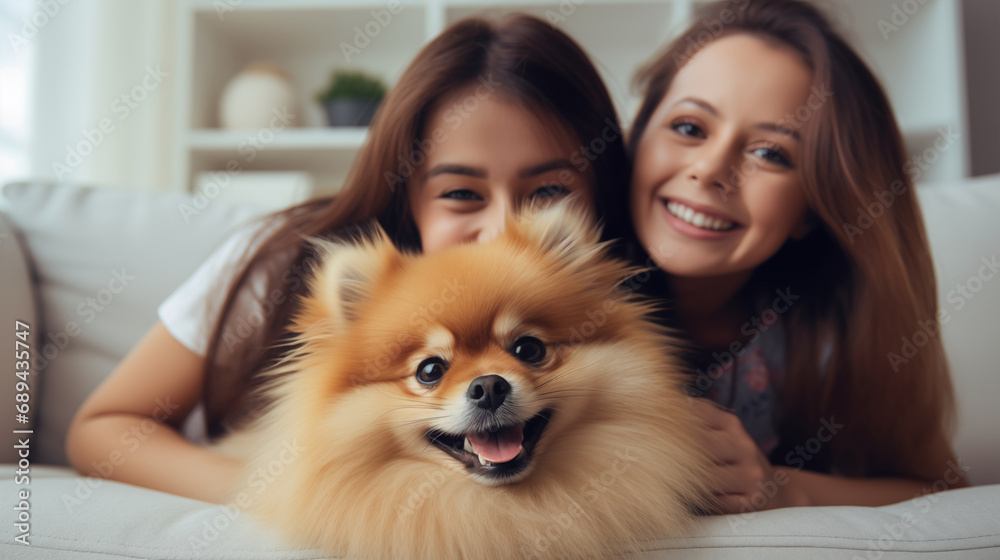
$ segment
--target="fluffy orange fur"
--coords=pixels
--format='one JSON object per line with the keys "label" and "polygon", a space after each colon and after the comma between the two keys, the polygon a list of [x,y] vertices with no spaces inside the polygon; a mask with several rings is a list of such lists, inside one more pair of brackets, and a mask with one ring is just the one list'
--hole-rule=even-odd
{"label": "fluffy orange fur", "polygon": [[[274,403],[251,427],[222,444],[247,458],[241,492],[253,514],[301,543],[350,558],[420,559],[603,558],[639,549],[646,541],[679,535],[691,522],[693,508],[707,506],[706,468],[711,462],[701,445],[707,435],[682,392],[682,374],[671,350],[672,339],[647,319],[648,306],[620,286],[636,270],[607,256],[596,226],[563,203],[510,222],[504,233],[486,244],[464,245],[429,255],[400,254],[381,233],[360,244],[320,243],[326,254],[293,325],[301,346],[274,373],[268,388]],[[551,410],[551,419],[534,448],[527,474],[509,483],[484,481],[461,462],[430,443],[427,433],[454,425],[472,379],[491,373],[510,381],[519,418]],[[528,334],[545,343],[546,358],[537,364],[522,363],[510,351],[514,339]],[[449,366],[438,384],[427,388],[414,379],[418,364],[430,356],[441,356]]]}

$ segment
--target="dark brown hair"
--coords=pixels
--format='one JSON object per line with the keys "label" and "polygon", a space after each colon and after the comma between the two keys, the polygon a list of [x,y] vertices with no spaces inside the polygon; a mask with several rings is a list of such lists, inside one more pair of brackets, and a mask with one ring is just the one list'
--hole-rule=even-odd
{"label": "dark brown hair", "polygon": [[933,336],[914,356],[902,357],[899,349],[929,322],[938,322],[937,293],[928,242],[912,179],[903,171],[906,158],[903,140],[886,95],[871,71],[814,6],[799,0],[731,0],[707,5],[689,28],[638,74],[637,81],[645,95],[629,138],[632,153],[678,71],[704,46],[728,34],[749,33],[797,52],[812,70],[814,92],[830,92],[782,125],[797,127],[802,138],[801,184],[816,225],[806,239],[790,241],[755,271],[742,295],[749,298],[791,285],[800,298],[784,316],[786,338],[786,372],[781,387],[779,432],[784,446],[802,445],[816,436],[825,421],[846,425],[824,447],[812,467],[857,475],[904,475],[931,480],[941,478],[940,464],[928,464],[927,458],[946,441],[954,412],[953,393],[941,337]]}
{"label": "dark brown hair", "polygon": [[[588,57],[572,39],[542,20],[527,15],[512,15],[498,22],[469,18],[452,25],[417,54],[382,104],[370,128],[369,138],[356,156],[340,195],[307,202],[267,218],[277,224],[232,279],[232,288],[225,293],[219,321],[213,326],[205,361],[204,399],[209,437],[218,437],[259,411],[262,403],[255,401],[260,372],[275,364],[290,350],[285,332],[314,255],[302,238],[353,234],[375,219],[399,248],[420,251],[419,236],[408,207],[407,182],[423,159],[422,127],[438,101],[466,86],[488,81],[499,95],[565,127],[586,149],[574,154],[573,165],[594,178],[598,217],[605,222],[605,238],[617,238],[628,230],[625,202],[630,177],[624,142],[612,101]],[[249,288],[251,271],[264,270],[267,278],[263,320],[249,326],[246,317],[237,317],[234,310],[248,307],[234,304],[242,298],[258,299]]]}

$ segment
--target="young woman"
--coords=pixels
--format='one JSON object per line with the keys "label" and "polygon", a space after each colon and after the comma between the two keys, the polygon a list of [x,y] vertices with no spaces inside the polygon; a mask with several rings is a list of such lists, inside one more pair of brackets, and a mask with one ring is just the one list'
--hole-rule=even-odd
{"label": "young woman", "polygon": [[[435,251],[454,244],[489,239],[521,204],[578,192],[605,222],[607,238],[621,237],[628,218],[623,194],[628,189],[628,163],[612,102],[590,60],[572,40],[542,20],[517,15],[495,24],[473,18],[455,24],[420,51],[382,105],[339,196],[309,202],[272,216],[233,237],[159,308],[160,320],[79,410],[68,435],[67,452],[77,470],[92,474],[95,464],[115,459],[110,478],[208,501],[221,501],[240,467],[231,460],[193,443],[180,434],[185,419],[193,440],[198,427],[212,440],[252,417],[262,404],[251,398],[260,373],[289,351],[284,333],[314,256],[302,240],[306,236],[352,235],[371,222],[378,222],[398,246],[411,250]],[[603,140],[600,154],[582,148],[598,137]],[[127,436],[142,429],[142,440]]]}
{"label": "young woman", "polygon": [[629,137],[633,168],[631,208],[637,241],[661,271],[646,287],[673,302],[668,321],[683,331],[695,348],[693,389],[719,406],[700,400],[699,408],[719,436],[714,444],[722,510],[736,512],[794,505],[882,505],[924,493],[966,483],[949,445],[948,430],[953,411],[952,389],[941,339],[932,336],[916,354],[901,359],[901,344],[937,318],[935,278],[913,182],[904,172],[905,150],[886,95],[871,72],[816,8],[798,0],[735,0],[709,4],[690,27],[638,75],[646,94]]}

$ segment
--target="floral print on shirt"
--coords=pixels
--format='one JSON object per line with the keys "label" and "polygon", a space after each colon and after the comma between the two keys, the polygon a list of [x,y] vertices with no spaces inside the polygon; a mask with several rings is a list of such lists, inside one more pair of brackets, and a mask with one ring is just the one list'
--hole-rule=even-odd
{"label": "floral print on shirt", "polygon": [[779,325],[775,325],[754,343],[747,346],[739,356],[721,363],[721,371],[716,374],[710,386],[704,393],[706,397],[727,408],[739,417],[748,433],[767,456],[779,443],[775,422],[775,407],[777,403],[777,383],[783,367],[783,334]]}

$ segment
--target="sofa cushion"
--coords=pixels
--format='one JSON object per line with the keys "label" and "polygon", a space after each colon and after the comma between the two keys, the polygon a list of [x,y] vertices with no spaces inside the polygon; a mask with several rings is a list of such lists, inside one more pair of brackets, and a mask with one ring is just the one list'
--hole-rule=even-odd
{"label": "sofa cushion", "polygon": [[[968,477],[973,484],[1000,484],[1000,447],[997,443],[996,428],[1000,423],[1000,407],[995,403],[1000,391],[997,359],[993,354],[1000,329],[1000,207],[1000,174],[957,182],[921,185],[918,192],[934,261],[938,285],[941,331],[956,390],[958,414],[958,428],[954,442],[956,452],[964,466],[969,466]],[[908,340],[918,352],[924,328],[915,324],[913,334]],[[902,353],[904,341],[894,350]],[[934,324],[924,323],[930,330]]]}
{"label": "sofa cushion", "polygon": [[226,235],[261,211],[254,208],[215,201],[194,209],[191,197],[180,193],[152,193],[51,184],[16,183],[4,187],[8,216],[22,237],[35,278],[40,310],[34,356],[36,419],[33,462],[65,465],[64,438],[74,413],[90,393],[155,323],[157,306],[188,277]]}
{"label": "sofa cushion", "polygon": [[[14,352],[34,352],[39,328],[36,319],[36,304],[33,283],[27,261],[18,233],[4,214],[0,213],[0,298],[0,316],[3,320],[4,335],[12,337],[4,342],[13,346],[17,340],[13,338],[18,331],[27,333],[25,342],[29,347],[9,348],[10,354],[5,350],[4,356],[15,357]],[[5,413],[0,415],[0,463],[16,463],[18,459],[18,450],[14,448],[18,436],[14,430],[31,430],[37,411],[31,411],[36,405],[31,398],[37,396],[35,378],[30,372],[26,372],[26,378],[30,388],[26,391],[28,403],[20,403],[15,400],[19,392],[13,372],[22,370],[12,370],[8,380],[0,384],[0,407]],[[14,414],[15,406],[27,404],[27,412],[24,423]],[[28,326],[23,330],[15,326],[15,320]]]}
{"label": "sofa cushion", "polygon": [[[6,558],[75,559],[79,558],[218,559],[311,559],[324,557],[314,550],[298,549],[235,507],[224,507],[106,480],[77,477],[67,469],[43,467],[34,470],[30,486],[30,547],[17,543],[16,511],[9,507],[0,510],[0,525],[7,528],[0,536],[0,556]],[[691,536],[650,543],[645,552],[633,558],[682,560],[739,558],[796,559],[804,558],[893,560],[937,558],[974,559],[1000,558],[1000,508],[1000,484],[942,492],[885,507],[831,507],[789,508],[749,514],[702,518]],[[9,467],[0,468],[0,496],[15,496],[17,490]]]}

